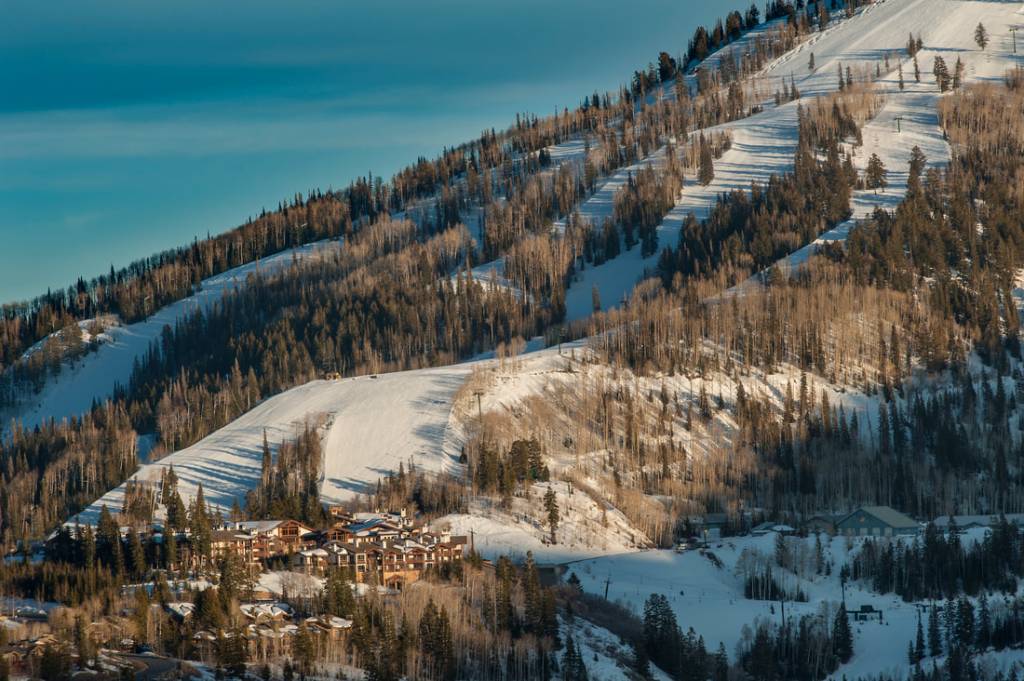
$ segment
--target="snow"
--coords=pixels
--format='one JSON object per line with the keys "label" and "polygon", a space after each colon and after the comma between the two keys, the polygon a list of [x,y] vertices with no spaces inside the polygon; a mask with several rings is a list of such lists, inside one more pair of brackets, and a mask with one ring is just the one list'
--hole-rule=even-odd
{"label": "snow", "polygon": [[321,594],[324,588],[325,580],[321,578],[299,572],[288,571],[262,572],[257,583],[258,588],[265,590],[274,595],[279,596],[286,594],[290,597],[312,598]]}
{"label": "snow", "polygon": [[[721,641],[734,662],[746,628],[749,634],[757,620],[780,623],[782,615],[780,603],[744,599],[741,567],[745,552],[756,551],[770,560],[774,552],[775,534],[761,537],[733,537],[712,544],[709,550],[722,564],[721,568],[701,552],[646,551],[569,563],[565,576],[575,573],[585,591],[603,595],[607,584],[609,599],[625,606],[642,616],[644,602],[652,594],[665,594],[683,631],[691,627],[704,638],[707,647],[713,651]],[[883,611],[883,621],[850,622],[854,637],[854,657],[829,678],[856,679],[885,673],[902,679],[910,670],[906,657],[907,644],[914,638],[920,604],[906,603],[893,594],[881,595],[872,592],[865,584],[847,583],[844,596],[850,610],[869,604]],[[787,621],[807,614],[832,618],[843,597],[838,570],[856,553],[864,539],[821,536],[826,558],[832,563],[830,575],[815,575],[813,571],[801,577],[775,566],[776,577],[798,586],[808,595],[808,603],[786,601],[785,608]],[[985,654],[986,663],[1001,668],[1024,659],[1020,650]],[[813,550],[814,537],[788,539]],[[967,540],[978,540],[984,530],[972,534]]]}
{"label": "snow", "polygon": [[[292,438],[307,424],[321,427],[324,458],[321,498],[324,503],[339,503],[373,490],[378,479],[410,462],[428,471],[458,471],[459,443],[448,431],[454,395],[470,372],[471,364],[448,367],[351,378],[333,381],[318,380],[297,387],[269,399],[196,444],[141,467],[130,479],[158,484],[163,470],[172,465],[179,480],[179,490],[187,504],[202,483],[207,502],[226,512],[236,498],[243,504],[245,496],[260,480],[264,431],[273,449]],[[102,505],[117,511],[123,507],[125,484],[104,495],[80,514],[80,523],[95,523]]]}
{"label": "snow", "polygon": [[[936,106],[940,96],[931,69],[933,58],[941,53],[952,70],[957,53],[966,65],[965,82],[998,79],[1018,62],[1013,53],[1009,27],[1021,21],[1018,3],[947,0],[884,0],[870,5],[851,19],[836,22],[766,68],[762,74],[781,88],[781,79],[794,79],[804,101],[836,90],[838,66],[874,65],[890,55],[890,69],[876,85],[886,95],[886,105],[863,129],[864,146],[855,154],[855,165],[862,172],[871,154],[878,153],[889,172],[887,189],[855,191],[851,207],[854,220],[871,214],[876,207],[893,209],[905,193],[910,152],[916,144],[925,154],[931,167],[947,164],[950,151],[938,126]],[[770,103],[762,113],[710,129],[731,131],[733,147],[715,162],[715,179],[706,187],[689,178],[676,204],[658,227],[659,248],[674,244],[687,214],[704,219],[720,193],[749,188],[752,183],[764,183],[772,174],[790,171],[797,142],[797,101],[776,107]],[[616,306],[625,299],[645,270],[654,270],[658,253],[642,259],[638,246],[597,267],[588,266],[572,284],[566,296],[568,320],[584,319],[592,313],[592,290],[596,285],[604,308]],[[598,224],[611,213],[612,198],[629,173],[649,163],[660,164],[665,149],[660,149],[646,159],[613,175],[580,209],[580,214]],[[824,242],[844,242],[854,222],[848,220],[787,257],[781,265],[789,270],[800,265]],[[916,83],[905,49],[908,32],[922,36],[925,48],[918,54],[922,83]],[[983,54],[973,42],[973,27],[981,20],[987,27],[993,40]],[[898,90],[897,63],[903,59],[905,91]],[[816,70],[811,74],[806,65],[812,51],[816,61]]]}
{"label": "snow", "polygon": [[[631,646],[606,629],[584,620],[578,618],[570,622],[563,622],[562,631],[562,641],[572,637],[587,669],[588,677],[593,681],[616,681],[625,677],[624,668],[628,669],[628,663],[632,654]],[[672,678],[651,663],[650,668],[651,674],[650,678],[656,681],[668,681]]]}
{"label": "snow", "polygon": [[[98,317],[80,320],[77,323],[82,344],[87,344],[91,342],[101,343],[110,340],[110,336],[106,331],[111,327],[119,324],[119,320],[114,315],[103,315]],[[48,335],[31,346],[22,354],[21,361],[27,360],[51,344],[63,341],[66,334],[66,329],[60,329]],[[94,336],[93,331],[98,331]]]}
{"label": "snow", "polygon": [[65,366],[58,376],[49,378],[41,392],[33,396],[29,402],[0,415],[4,424],[13,418],[21,421],[26,428],[32,428],[49,419],[61,420],[87,412],[95,401],[101,402],[111,396],[116,386],[127,384],[135,361],[142,358],[152,342],[158,338],[165,326],[172,326],[179,320],[196,311],[209,309],[225,295],[244,285],[250,275],[260,273],[266,275],[286,268],[296,261],[320,256],[338,247],[339,241],[330,240],[290,249],[257,261],[232,269],[203,281],[200,288],[195,294],[165,307],[146,320],[134,324],[109,326],[96,352],[88,355],[72,366]]}
{"label": "snow", "polygon": [[[650,545],[649,539],[631,526],[623,514],[565,482],[535,483],[527,489],[527,495],[514,497],[509,509],[504,509],[483,499],[474,500],[468,514],[451,514],[434,522],[437,527],[449,527],[454,535],[472,536],[474,548],[485,558],[494,559],[503,555],[521,561],[529,551],[538,562],[559,562],[583,557],[631,552]],[[554,489],[560,517],[556,534],[556,543],[552,544],[543,503],[544,495],[548,489]]]}
{"label": "snow", "polygon": [[[333,381],[315,381],[276,396],[200,442],[139,470],[136,480],[158,480],[161,468],[174,464],[184,497],[192,496],[201,481],[209,501],[224,510],[258,482],[264,430],[274,448],[305,422],[321,428],[324,451],[323,502],[339,504],[373,488],[377,479],[410,460],[424,470],[460,472],[459,447],[476,425],[476,400],[462,389],[468,379],[485,376],[479,407],[486,414],[518,414],[528,399],[583,389],[586,373],[550,348],[500,362],[485,356],[454,366]],[[889,54],[891,68],[878,83],[886,104],[863,129],[864,144],[853,160],[862,171],[871,153],[877,153],[889,170],[887,189],[855,191],[851,219],[785,258],[785,267],[799,266],[821,242],[844,241],[854,223],[878,207],[892,209],[905,193],[910,150],[918,145],[934,167],[948,163],[949,149],[938,126],[936,106],[940,99],[931,71],[932,57],[942,53],[952,67],[958,54],[965,62],[967,82],[997,79],[1016,62],[1007,28],[1021,23],[1021,3],[944,0],[882,0],[847,21],[838,21],[765,69],[766,79],[794,78],[805,100],[835,90],[837,65],[876,64]],[[721,640],[732,657],[745,632],[759,619],[779,622],[780,604],[745,600],[740,566],[755,552],[771,557],[776,536],[729,538],[710,547],[721,568],[703,553],[648,550],[649,541],[606,501],[560,481],[532,485],[527,496],[513,498],[507,508],[475,498],[467,513],[448,515],[435,523],[472,537],[476,549],[488,557],[533,553],[538,562],[566,562],[588,592],[604,594],[639,612],[650,593],[666,594],[684,630],[692,626],[713,650]],[[717,128],[731,133],[733,146],[715,164],[715,180],[705,188],[688,180],[676,204],[658,228],[660,246],[674,244],[686,215],[705,216],[718,195],[790,170],[796,143],[796,101]],[[200,294],[138,325],[113,329],[99,352],[46,387],[38,405],[23,415],[29,424],[79,411],[126,379],[132,361],[164,327],[193,306],[209,305],[251,271],[241,268],[225,281],[209,280]],[[905,652],[918,618],[916,606],[848,584],[845,598],[852,608],[868,603],[885,610],[884,622],[853,623],[856,654],[835,677],[907,671]],[[657,256],[642,259],[636,247],[599,267],[587,267],[572,284],[566,300],[570,320],[591,314],[591,287],[596,285],[605,307],[619,303]],[[786,616],[831,613],[843,597],[837,571],[850,558],[845,539],[825,539],[832,575],[782,575],[809,595],[809,603],[786,603]],[[665,386],[689,400],[705,385],[728,404],[734,402],[736,384],[729,376],[712,374],[704,380],[681,377],[621,378],[641,392]],[[591,678],[620,678],[613,659],[604,652],[617,643],[609,632],[578,622]],[[869,425],[878,411],[878,399],[808,375],[812,395],[827,388],[830,401]],[[638,164],[614,173],[580,208],[580,214],[598,223],[610,213],[613,194],[639,165],[661,162],[662,149]],[[744,380],[744,388],[779,405],[787,383],[799,385],[799,370],[785,366],[771,376],[756,372]],[[299,573],[279,572],[262,576],[260,586],[276,594],[318,591],[323,582]],[[555,490],[562,517],[555,544],[549,543],[542,498],[548,488]],[[908,33],[920,34],[926,47],[919,55],[922,83],[916,83],[904,48]],[[551,148],[556,162],[579,163],[584,143],[576,139]],[[602,493],[594,452],[587,452],[575,471]],[[106,495],[83,513],[83,522],[95,517],[101,504],[121,508],[124,486]],[[727,410],[715,413],[715,438],[729,440],[733,428]],[[973,27],[981,20],[993,38],[985,53],[973,43]],[[478,266],[473,277],[489,281],[492,269],[503,286],[501,261]],[[695,454],[714,455],[709,439],[691,436],[686,444]],[[565,457],[550,455],[555,475],[573,467]],[[896,87],[896,65],[903,59],[905,90]],[[285,266],[291,254],[261,264]],[[816,71],[806,69],[809,53],[815,53]],[[992,655],[993,663],[1004,664],[1011,655]],[[1016,294],[1024,299],[1024,274]],[[564,351],[583,351],[578,343]]]}

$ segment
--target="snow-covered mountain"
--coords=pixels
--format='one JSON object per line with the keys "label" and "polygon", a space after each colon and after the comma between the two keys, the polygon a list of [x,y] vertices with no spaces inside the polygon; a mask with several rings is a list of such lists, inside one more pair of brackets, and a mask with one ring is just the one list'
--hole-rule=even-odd
{"label": "snow-covered mountain", "polygon": [[[319,428],[324,454],[320,492],[323,503],[342,503],[372,491],[378,481],[402,464],[433,472],[463,473],[460,451],[483,417],[497,424],[518,424],[526,436],[544,427],[547,441],[574,441],[574,417],[583,411],[572,398],[598,385],[646,396],[662,390],[688,403],[708,393],[733,406],[741,381],[727,370],[710,371],[700,379],[679,375],[638,377],[597,363],[585,341],[558,348],[533,349],[513,359],[484,358],[445,367],[307,383],[273,397],[197,443],[138,469],[132,480],[158,482],[164,468],[174,466],[185,501],[202,485],[208,502],[225,510],[259,483],[263,438],[275,448],[306,424]],[[476,547],[487,557],[532,552],[542,561],[569,563],[587,592],[604,592],[638,610],[649,593],[667,593],[683,627],[693,626],[713,647],[721,640],[732,655],[747,623],[776,616],[771,603],[745,600],[739,573],[744,551],[771,554],[770,537],[726,541],[712,549],[722,565],[701,554],[652,550],[654,521],[641,527],[642,512],[626,508],[607,471],[602,447],[581,453],[548,448],[547,461],[556,477],[564,471],[567,479],[536,484],[504,506],[474,499],[468,512],[438,520],[460,534],[473,534]],[[920,148],[934,168],[949,163],[950,149],[938,124],[939,91],[926,65],[937,55],[956,55],[964,62],[966,82],[996,81],[1018,64],[1011,29],[1024,25],[1021,3],[962,0],[881,0],[811,36],[791,52],[768,65],[760,75],[766,104],[783,82],[796,84],[804,100],[836,90],[837,72],[849,66],[888,64],[875,85],[884,103],[862,130],[863,146],[855,148],[854,165],[862,171],[873,153],[890,169],[888,186],[878,190],[857,189],[851,204],[853,218],[789,254],[779,265],[793,270],[825,242],[842,242],[854,224],[878,207],[894,209],[906,192],[911,148]],[[164,328],[192,310],[210,305],[254,271],[287,267],[294,259],[314,257],[337,244],[314,244],[206,280],[199,292],[139,324],[109,327],[99,349],[52,379],[35,399],[14,415],[28,426],[81,413],[127,380],[133,364]],[[798,138],[798,101],[790,101],[716,128],[731,133],[732,145],[715,164],[715,178],[705,187],[689,180],[658,228],[659,244],[674,245],[687,215],[705,217],[720,193],[744,189],[791,169]],[[917,621],[915,607],[853,587],[846,598],[879,604],[890,612],[886,624],[863,623],[854,631],[859,647],[875,653],[857,655],[841,672],[851,677],[907,670],[905,652]],[[577,274],[565,301],[570,322],[591,315],[595,288],[606,308],[617,305],[658,258],[635,249]],[[882,399],[828,377],[809,375],[811,395],[827,394],[832,405],[871,423]],[[611,214],[615,192],[643,165],[665,163],[664,146],[640,162],[615,172],[579,207],[580,216],[598,224]],[[724,411],[680,438],[693,457],[715,457],[716,443],[734,438],[737,425]],[[799,369],[782,365],[775,374],[747,374],[742,389],[781,410],[787,386],[800,383]],[[800,582],[811,598],[794,609],[809,613],[833,607],[841,598],[838,575],[814,575]],[[563,512],[561,541],[550,543],[539,498],[552,489]],[[94,523],[102,506],[122,508],[124,484],[95,501],[73,521]],[[922,37],[920,82],[916,81],[904,51],[908,34]],[[582,142],[575,138],[548,150],[557,161],[578,161]],[[826,549],[836,565],[846,561],[850,547],[837,538]],[[982,21],[993,38],[985,50],[978,49],[972,31]],[[501,260],[478,267],[475,275],[485,279],[493,268],[500,284],[504,265]],[[545,404],[544,422],[528,413],[539,403]],[[757,284],[755,278],[731,290],[739,295]]]}

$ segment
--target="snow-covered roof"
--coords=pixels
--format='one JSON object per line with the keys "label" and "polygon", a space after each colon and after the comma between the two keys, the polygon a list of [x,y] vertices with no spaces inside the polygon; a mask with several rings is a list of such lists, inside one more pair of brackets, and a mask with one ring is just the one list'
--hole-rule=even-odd
{"label": "snow-covered roof", "polygon": [[[977,514],[973,515],[953,515],[953,519],[958,527],[963,528],[972,526],[981,527],[987,527],[996,525],[1000,522],[1000,518],[999,514]],[[1024,523],[1024,514],[1018,513],[1004,514],[1004,516],[1009,523],[1020,525]],[[950,516],[940,516],[933,521],[936,526],[943,529],[949,526]]]}
{"label": "snow-covered roof", "polygon": [[280,520],[256,520],[254,521],[241,521],[237,523],[238,529],[249,530],[259,532],[267,532],[272,531],[278,527],[284,521]]}
{"label": "snow-covered roof", "polygon": [[906,515],[887,506],[864,506],[855,510],[836,522],[841,523],[848,519],[859,512],[863,512],[874,517],[890,527],[897,528],[916,528],[920,527],[920,523]]}

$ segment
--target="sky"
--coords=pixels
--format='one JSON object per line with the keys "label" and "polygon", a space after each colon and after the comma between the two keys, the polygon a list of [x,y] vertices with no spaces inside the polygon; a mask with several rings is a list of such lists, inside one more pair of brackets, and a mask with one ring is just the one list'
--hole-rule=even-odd
{"label": "sky", "polygon": [[507,127],[519,111],[544,115],[579,103],[584,95],[616,87],[663,50],[680,55],[695,27],[745,5],[737,0],[561,0],[557,1],[402,0],[362,3],[340,0],[226,2],[217,0],[140,3],[136,0],[8,0],[0,27],[0,234],[0,303],[25,299],[165,249],[229,229],[300,191],[343,187],[368,171],[386,178],[406,164],[477,136],[483,129]]}

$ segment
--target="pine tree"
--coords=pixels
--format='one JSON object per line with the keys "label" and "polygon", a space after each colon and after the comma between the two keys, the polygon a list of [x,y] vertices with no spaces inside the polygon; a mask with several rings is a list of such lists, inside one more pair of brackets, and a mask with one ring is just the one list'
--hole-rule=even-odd
{"label": "pine tree", "polygon": [[556,543],[556,533],[558,526],[560,520],[556,494],[551,486],[549,486],[544,497],[544,507],[550,532],[550,539],[553,544]]}
{"label": "pine tree", "polygon": [[945,92],[949,89],[950,83],[950,77],[948,69],[944,59],[940,56],[935,56],[933,64],[933,74],[940,91]]}
{"label": "pine tree", "polygon": [[[217,663],[232,676],[238,678],[243,677],[245,673],[246,655],[244,639],[241,630],[235,630],[224,633],[217,641]],[[296,636],[295,646],[299,644],[299,636]]]}
{"label": "pine tree", "polygon": [[974,36],[975,41],[981,50],[985,50],[989,41],[988,31],[980,21],[975,29]]}
{"label": "pine tree", "polygon": [[699,140],[699,158],[698,181],[701,185],[706,186],[710,185],[714,178],[714,161],[711,146],[701,133]]}
{"label": "pine tree", "polygon": [[865,173],[866,177],[866,183],[867,188],[876,190],[887,186],[887,170],[877,153],[872,153],[869,159]]}
{"label": "pine tree", "polygon": [[211,553],[211,542],[212,536],[209,516],[206,508],[202,483],[199,483],[189,518],[192,545],[195,551],[201,556],[209,557]]}
{"label": "pine tree", "polygon": [[912,663],[918,663],[926,656],[925,645],[925,640],[920,613],[918,614],[914,649],[914,659],[911,660]]}
{"label": "pine tree", "polygon": [[815,56],[813,52],[811,52],[809,57],[808,66],[809,71],[813,72],[815,69]]}
{"label": "pine tree", "polygon": [[92,527],[87,525],[82,533],[82,541],[81,539],[83,564],[85,570],[90,571],[95,568],[97,553],[96,543]]}
{"label": "pine tree", "polygon": [[588,681],[588,675],[586,667],[581,655],[578,650],[574,640],[571,636],[567,640],[565,652],[564,651],[561,665],[562,681]]}
{"label": "pine tree", "polygon": [[146,560],[145,552],[138,533],[132,531],[132,536],[130,542],[130,555],[133,574],[138,578],[144,578],[148,568]]}
{"label": "pine tree", "polygon": [[314,655],[315,651],[313,637],[304,622],[300,624],[293,643],[293,651],[295,659],[298,664],[301,673],[308,674],[314,661]]}
{"label": "pine tree", "polygon": [[75,647],[78,653],[80,667],[91,667],[95,657],[95,648],[87,630],[85,616],[81,614],[76,616],[73,635]]}
{"label": "pine tree", "polygon": [[175,531],[171,530],[165,532],[163,536],[164,558],[164,564],[167,569],[173,571],[178,561],[178,555],[177,540]]}
{"label": "pine tree", "polygon": [[983,592],[978,600],[979,611],[976,629],[976,643],[978,651],[983,651],[987,649],[991,643],[992,633],[992,623],[987,596]]}
{"label": "pine tree", "polygon": [[913,58],[914,69],[915,81],[919,83],[921,82],[921,77],[919,64],[916,55]]}
{"label": "pine tree", "polygon": [[832,644],[833,652],[840,661],[845,664],[851,659],[853,652],[853,640],[846,610],[845,604],[837,610],[833,625],[832,640]]}
{"label": "pine tree", "polygon": [[720,642],[719,647],[715,656],[713,681],[728,681],[729,675],[729,662],[724,643]]}
{"label": "pine tree", "polygon": [[905,89],[905,85],[902,65],[901,61],[898,66],[898,86],[900,91],[903,91]]}

